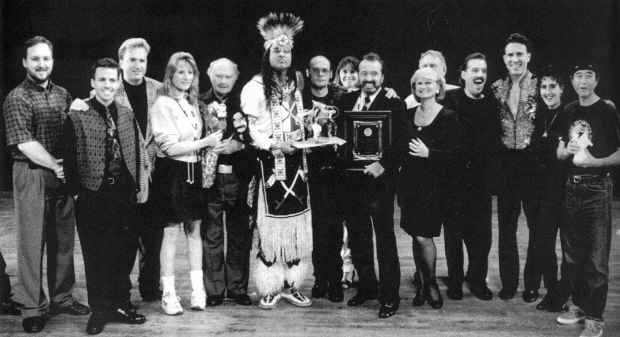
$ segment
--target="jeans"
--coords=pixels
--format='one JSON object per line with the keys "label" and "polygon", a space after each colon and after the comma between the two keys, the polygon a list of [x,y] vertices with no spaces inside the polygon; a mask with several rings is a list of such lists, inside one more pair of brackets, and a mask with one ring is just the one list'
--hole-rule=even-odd
{"label": "jeans", "polygon": [[562,290],[573,295],[573,302],[585,312],[586,317],[600,320],[605,309],[608,289],[609,262],[611,238],[612,180],[608,175],[584,179],[580,182],[576,182],[571,179],[565,184],[565,190],[561,238],[563,245],[562,283],[566,280],[567,289]]}

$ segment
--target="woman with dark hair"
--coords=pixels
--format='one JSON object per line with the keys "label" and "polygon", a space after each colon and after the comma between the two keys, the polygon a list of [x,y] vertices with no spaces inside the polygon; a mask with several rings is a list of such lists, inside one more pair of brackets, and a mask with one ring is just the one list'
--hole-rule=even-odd
{"label": "woman with dark hair", "polygon": [[358,78],[359,80],[358,70],[359,60],[352,56],[347,56],[341,59],[337,67],[334,78],[332,83],[337,86],[341,87],[347,92],[357,91],[359,88]]}
{"label": "woman with dark hair", "polygon": [[201,185],[202,174],[199,151],[206,147],[214,147],[215,152],[222,150],[222,131],[216,132],[204,137],[204,125],[197,103],[199,71],[191,53],[179,52],[172,55],[167,65],[163,83],[163,94],[156,101],[151,109],[150,121],[155,141],[158,146],[158,155],[157,166],[153,180],[158,191],[152,191],[157,194],[162,216],[161,223],[166,223],[160,254],[161,270],[161,277],[163,288],[162,307],[168,315],[179,315],[184,311],[175,292],[174,263],[179,228],[183,227],[187,240],[191,282],[192,286],[191,309],[202,310],[206,307],[206,295],[203,282],[202,259],[202,243],[200,234],[201,220],[205,214],[206,195]]}
{"label": "woman with dark hair", "polygon": [[535,307],[539,310],[547,310],[551,312],[560,312],[568,300],[555,292],[558,282],[557,276],[558,272],[557,259],[555,252],[556,239],[561,219],[562,192],[566,181],[566,175],[560,160],[557,159],[556,150],[558,146],[565,118],[564,113],[565,104],[561,98],[564,87],[563,80],[557,68],[551,65],[543,68],[540,74],[539,81],[540,95],[544,104],[539,104],[540,109],[536,116],[533,139],[538,141],[537,150],[539,154],[540,180],[543,184],[542,190],[540,218],[539,222],[540,226],[530,238],[535,241],[529,245],[534,250],[532,254],[536,257],[533,262],[534,275],[536,279],[524,280],[526,289],[533,289],[537,291],[540,286],[541,276],[547,289],[546,297]]}
{"label": "woman with dark hair", "polygon": [[261,74],[255,76],[244,87],[241,94],[241,108],[249,116],[251,136],[254,140],[254,146],[260,150],[260,171],[262,178],[258,187],[257,227],[259,239],[259,252],[254,277],[261,298],[259,306],[265,309],[274,309],[282,298],[297,306],[311,306],[311,301],[299,291],[306,274],[313,245],[309,193],[307,178],[306,151],[292,147],[294,142],[304,140],[303,106],[299,76],[292,65],[293,36],[301,30],[303,21],[291,14],[272,14],[258,21],[259,30],[265,41]]}
{"label": "woman with dark hair", "polygon": [[417,290],[412,306],[420,306],[427,302],[435,309],[441,308],[444,303],[436,281],[436,266],[437,252],[433,238],[440,235],[442,224],[446,225],[457,220],[458,212],[457,205],[453,201],[456,175],[453,171],[458,165],[457,152],[459,145],[459,127],[457,115],[454,111],[445,108],[436,102],[445,96],[445,79],[431,69],[424,68],[416,71],[410,81],[414,94],[421,102],[419,106],[408,110],[405,114],[408,146],[401,146],[401,154],[404,158],[400,174],[400,189],[398,198],[401,209],[401,228],[413,237],[413,257],[421,279],[421,283]]}

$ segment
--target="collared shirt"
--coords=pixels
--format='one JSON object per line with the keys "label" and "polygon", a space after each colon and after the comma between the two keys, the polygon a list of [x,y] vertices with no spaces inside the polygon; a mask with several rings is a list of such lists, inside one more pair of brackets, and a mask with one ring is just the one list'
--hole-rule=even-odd
{"label": "collared shirt", "polygon": [[366,103],[365,101],[365,97],[369,97],[370,100],[368,104],[369,108],[371,106],[378,94],[381,90],[381,88],[378,88],[373,94],[369,95],[368,95],[362,91],[361,92],[354,108],[354,111],[362,111]]}
{"label": "collared shirt", "polygon": [[511,88],[513,84],[509,76],[504,80],[497,80],[491,87],[495,97],[499,103],[499,111],[503,133],[502,138],[502,142],[506,148],[511,149],[523,150],[531,144],[537,107],[537,100],[539,93],[537,89],[537,77],[528,71],[526,75],[521,80],[519,84],[520,90],[520,94],[516,116],[513,116],[508,104]]}
{"label": "collared shirt", "polygon": [[49,81],[46,89],[38,85],[28,76],[23,82],[10,92],[5,101],[3,108],[7,134],[7,144],[11,147],[12,157],[16,160],[28,160],[26,156],[18,150],[16,145],[33,141],[38,141],[53,157],[61,158],[61,139],[67,107],[71,104],[72,99],[67,90]]}

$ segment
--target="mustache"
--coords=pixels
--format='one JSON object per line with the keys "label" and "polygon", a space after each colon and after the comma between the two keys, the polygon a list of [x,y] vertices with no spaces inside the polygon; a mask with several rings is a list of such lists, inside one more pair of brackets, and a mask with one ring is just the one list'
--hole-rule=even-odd
{"label": "mustache", "polygon": [[37,67],[36,66],[35,71],[47,71],[48,69],[48,67]]}
{"label": "mustache", "polygon": [[475,81],[480,80],[484,82],[485,80],[485,78],[483,77],[477,77],[472,80]]}
{"label": "mustache", "polygon": [[362,85],[368,84],[372,84],[376,86],[377,85],[376,81],[372,80],[366,80],[362,82]]}

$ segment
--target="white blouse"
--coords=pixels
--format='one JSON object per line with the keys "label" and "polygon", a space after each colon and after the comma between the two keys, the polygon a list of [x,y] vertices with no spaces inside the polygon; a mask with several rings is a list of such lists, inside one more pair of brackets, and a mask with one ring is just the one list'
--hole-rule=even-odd
{"label": "white blouse", "polygon": [[199,161],[198,151],[193,151],[189,153],[173,156],[168,155],[176,145],[182,142],[198,140],[202,137],[203,122],[197,104],[190,104],[187,100],[185,95],[176,99],[166,95],[161,95],[157,99],[151,108],[149,123],[150,122],[155,141],[158,146],[158,156],[162,157],[165,156],[175,160],[189,162],[193,163]]}

